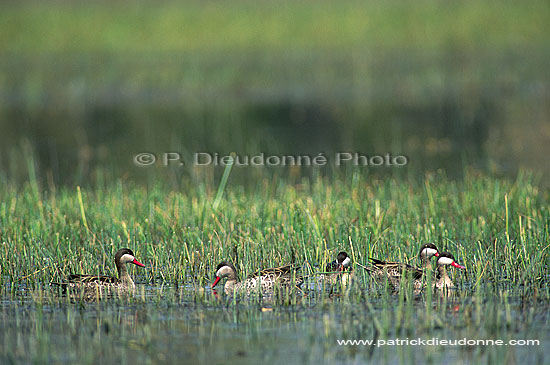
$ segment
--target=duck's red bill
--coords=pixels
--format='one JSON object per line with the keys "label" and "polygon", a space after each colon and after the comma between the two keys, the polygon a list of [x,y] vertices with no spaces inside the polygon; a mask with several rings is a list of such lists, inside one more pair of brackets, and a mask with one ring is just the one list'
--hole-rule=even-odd
{"label": "duck's red bill", "polygon": [[466,267],[462,265],[458,264],[457,263],[453,261],[451,265],[457,268],[462,269],[466,269]]}
{"label": "duck's red bill", "polygon": [[135,259],[131,262],[134,264],[141,267],[145,267],[146,266],[138,261],[136,260],[138,259]]}
{"label": "duck's red bill", "polygon": [[220,277],[217,276],[214,282],[211,287],[213,288],[217,285],[220,280]]}
{"label": "duck's red bill", "polygon": [[440,256],[439,252],[436,252],[435,255],[435,257],[439,257]]}

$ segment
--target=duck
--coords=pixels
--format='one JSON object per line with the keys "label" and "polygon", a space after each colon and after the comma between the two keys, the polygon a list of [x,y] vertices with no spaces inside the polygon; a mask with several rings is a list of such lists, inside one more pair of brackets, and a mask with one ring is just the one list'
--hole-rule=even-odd
{"label": "duck", "polygon": [[413,286],[416,291],[420,290],[424,284],[422,280],[424,273],[431,268],[430,261],[432,257],[439,257],[439,251],[436,245],[432,243],[425,243],[420,247],[419,254],[421,262],[421,266],[417,267],[404,263],[385,261],[373,258],[369,258],[372,266],[366,269],[373,278],[380,282],[384,282],[388,280],[394,291],[400,287],[400,282],[403,276],[407,275],[413,279]]}
{"label": "duck", "polygon": [[65,290],[69,288],[81,291],[81,295],[84,300],[92,300],[100,296],[101,289],[105,289],[109,290],[114,289],[121,293],[133,292],[135,289],[135,284],[128,272],[126,264],[130,263],[140,267],[146,266],[137,260],[132,250],[128,248],[121,248],[116,252],[114,260],[118,274],[118,278],[105,275],[81,274],[72,274],[67,276],[65,281],[61,283],[52,283],[62,286]]}
{"label": "duck", "polygon": [[325,268],[325,273],[321,275],[320,279],[321,283],[332,285],[339,283],[344,287],[350,284],[353,278],[353,274],[351,266],[351,259],[346,252],[343,251],[338,253],[337,257],[335,260],[328,263]]}
{"label": "duck", "polygon": [[235,293],[239,293],[250,294],[259,291],[266,294],[272,294],[276,286],[290,289],[295,287],[299,289],[304,282],[303,278],[295,273],[297,267],[292,265],[287,265],[279,267],[265,269],[259,272],[254,273],[250,275],[243,281],[239,281],[236,269],[233,264],[223,261],[216,267],[215,280],[211,286],[213,290],[222,279],[226,278],[224,286],[224,291],[226,295],[231,295]]}
{"label": "duck", "polygon": [[454,257],[451,253],[447,252],[441,252],[438,257],[437,262],[437,268],[436,279],[434,287],[441,290],[455,288],[455,286],[450,278],[447,273],[446,269],[449,265],[459,269],[466,269],[466,267],[457,263],[456,262]]}

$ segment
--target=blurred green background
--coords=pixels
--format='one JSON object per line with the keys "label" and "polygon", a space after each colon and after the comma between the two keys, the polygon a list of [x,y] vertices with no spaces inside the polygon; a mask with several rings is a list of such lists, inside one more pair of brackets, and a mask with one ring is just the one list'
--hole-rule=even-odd
{"label": "blurred green background", "polygon": [[[137,152],[179,152],[187,156],[198,151],[247,154],[311,154],[347,151],[368,154],[404,154],[410,159],[407,168],[364,168],[365,173],[416,176],[440,169],[458,179],[471,168],[495,175],[513,175],[521,168],[536,170],[546,182],[550,176],[549,80],[550,76],[550,4],[546,1],[419,1],[412,2],[394,1],[282,1],[90,2],[67,1],[2,3],[0,17],[0,179],[17,183],[35,175],[42,184],[94,184],[109,180],[127,179],[139,182],[168,181],[177,185],[183,180],[199,181],[216,178],[222,168],[168,167],[137,168],[132,159]],[[231,178],[244,183],[257,176],[273,173],[289,177],[347,173],[328,165],[324,169],[234,168]]]}

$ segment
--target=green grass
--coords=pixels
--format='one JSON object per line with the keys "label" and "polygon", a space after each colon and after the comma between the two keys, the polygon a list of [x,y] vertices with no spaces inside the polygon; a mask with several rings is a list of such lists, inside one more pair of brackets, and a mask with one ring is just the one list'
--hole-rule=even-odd
{"label": "green grass", "polygon": [[480,49],[489,44],[496,47],[544,44],[548,37],[545,27],[550,14],[545,1],[530,1],[526,3],[484,1],[455,3],[423,0],[413,3],[395,1],[383,2],[352,1],[344,4],[327,1],[312,1],[300,2],[282,1],[272,2],[236,1],[231,3],[190,1],[184,3],[169,1],[160,3],[144,1],[133,5],[118,3],[59,2],[55,3],[26,2],[3,5],[0,17],[0,43],[4,45],[4,52],[58,52],[90,50],[111,52],[160,51],[184,51],[261,48],[265,49],[312,48],[364,46],[439,48],[451,41]]}
{"label": "green grass", "polygon": [[441,175],[428,175],[423,183],[394,179],[366,180],[356,173],[351,179],[320,178],[294,185],[275,180],[262,180],[249,189],[228,185],[215,211],[212,206],[219,189],[214,186],[189,187],[178,193],[158,185],[147,188],[121,183],[93,189],[59,188],[54,191],[40,190],[37,185],[3,186],[1,191],[0,222],[2,229],[0,258],[3,279],[32,286],[58,278],[58,270],[80,272],[113,272],[112,257],[117,248],[127,246],[133,249],[139,259],[147,264],[147,281],[189,283],[204,287],[219,260],[233,260],[242,275],[259,269],[291,262],[307,262],[312,265],[324,265],[340,250],[347,250],[356,262],[366,264],[368,256],[405,260],[414,258],[421,242],[434,242],[443,250],[451,251],[467,268],[467,274],[459,279],[473,286],[493,282],[505,288],[525,283],[535,285],[544,278],[548,261],[549,223],[548,193],[540,189],[531,175],[520,174],[516,180],[496,179],[471,174],[462,182],[452,181]]}
{"label": "green grass", "polygon": [[[388,179],[368,180],[358,174],[345,178],[304,180],[295,185],[278,179],[262,180],[249,189],[228,183],[221,196],[217,185],[189,186],[178,192],[159,185],[144,187],[122,182],[94,188],[69,188],[43,189],[36,183],[19,186],[7,184],[0,189],[0,254],[3,303],[0,307],[0,361],[61,361],[90,363],[99,358],[109,362],[176,361],[182,357],[204,362],[279,361],[363,361],[408,363],[413,359],[436,362],[468,356],[473,361],[502,361],[519,356],[541,362],[548,340],[550,293],[548,289],[549,196],[532,175],[521,173],[515,180],[499,179],[471,173],[462,181],[453,181],[441,175],[428,175],[422,180]],[[402,261],[415,258],[420,242],[433,241],[442,249],[450,250],[467,269],[453,275],[460,289],[450,297],[427,291],[417,298],[407,289],[396,295],[370,285],[363,270],[357,265],[358,281],[347,291],[336,290],[337,297],[318,291],[271,300],[215,298],[208,289],[217,263],[222,260],[234,261],[242,277],[263,268],[291,262],[305,263],[304,274],[315,274],[341,250],[346,250],[357,263],[366,264],[368,255]],[[60,272],[113,273],[112,255],[121,246],[129,246],[148,269],[131,268],[139,286],[135,298],[116,298],[96,303],[72,302],[47,285],[52,280],[59,280]],[[384,347],[336,347],[337,339],[432,339],[540,339],[541,347]],[[215,211],[212,207],[217,195],[220,203]]]}
{"label": "green grass", "polygon": [[[548,173],[544,158],[547,147],[545,87],[549,83],[548,38],[549,8],[545,1],[510,2],[484,1],[455,3],[423,0],[415,2],[353,2],[306,1],[159,2],[143,1],[133,4],[106,2],[14,2],[0,5],[0,95],[0,151],[0,179],[26,180],[29,152],[21,147],[30,144],[42,177],[51,172],[53,182],[74,185],[94,181],[97,169],[119,177],[177,179],[188,171],[161,169],[150,175],[130,163],[134,153],[176,151],[187,155],[198,150],[225,153],[311,153],[345,151],[402,153],[416,157],[410,167],[418,171],[467,164],[473,161],[497,173],[519,165]],[[529,128],[516,128],[518,120],[529,123]],[[310,124],[316,125],[312,136]]]}

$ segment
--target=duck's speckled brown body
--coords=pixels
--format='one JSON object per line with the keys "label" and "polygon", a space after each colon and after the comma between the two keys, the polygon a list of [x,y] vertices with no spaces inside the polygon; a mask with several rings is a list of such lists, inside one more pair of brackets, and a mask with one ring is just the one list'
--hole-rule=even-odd
{"label": "duck's speckled brown body", "polygon": [[255,292],[260,292],[264,294],[270,294],[274,292],[275,287],[288,288],[299,288],[303,283],[303,278],[295,273],[297,268],[291,265],[281,266],[281,267],[265,269],[249,276],[244,280],[239,282],[236,269],[233,265],[227,262],[222,262],[217,266],[216,273],[216,279],[212,286],[213,289],[222,278],[227,278],[224,287],[224,291],[227,295],[231,295],[237,293],[251,294]]}
{"label": "duck's speckled brown body", "polygon": [[419,252],[419,256],[421,260],[421,267],[415,267],[405,263],[389,262],[373,258],[369,258],[372,266],[366,269],[374,279],[380,283],[388,282],[394,291],[398,290],[403,277],[408,277],[413,280],[413,286],[416,292],[417,291],[421,290],[424,285],[423,278],[425,272],[430,268],[430,261],[431,257],[440,255],[437,248],[433,243],[422,244]]}

